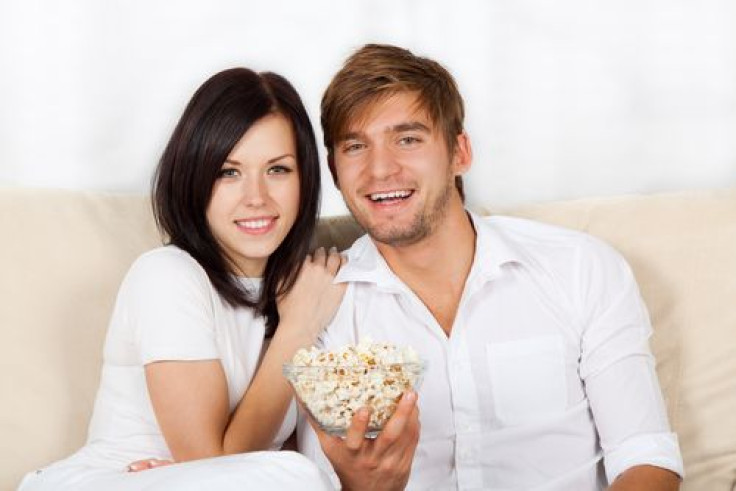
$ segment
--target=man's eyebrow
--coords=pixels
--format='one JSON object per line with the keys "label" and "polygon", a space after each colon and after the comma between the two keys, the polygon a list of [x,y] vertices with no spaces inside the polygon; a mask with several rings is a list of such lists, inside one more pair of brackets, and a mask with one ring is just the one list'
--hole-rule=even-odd
{"label": "man's eyebrow", "polygon": [[431,130],[426,124],[416,121],[413,122],[401,123],[387,129],[388,132],[397,133],[408,131],[420,131],[428,133],[431,133]]}
{"label": "man's eyebrow", "polygon": [[343,142],[348,140],[359,139],[362,135],[363,133],[355,131],[351,132],[349,132],[341,136],[338,140],[339,142]]}
{"label": "man's eyebrow", "polygon": [[[387,133],[399,133],[409,131],[419,131],[428,133],[432,132],[431,128],[422,122],[414,121],[411,122],[401,123],[388,127],[384,131]],[[341,136],[337,141],[341,142],[354,139],[359,139],[363,137],[364,133],[360,131],[351,131]]]}

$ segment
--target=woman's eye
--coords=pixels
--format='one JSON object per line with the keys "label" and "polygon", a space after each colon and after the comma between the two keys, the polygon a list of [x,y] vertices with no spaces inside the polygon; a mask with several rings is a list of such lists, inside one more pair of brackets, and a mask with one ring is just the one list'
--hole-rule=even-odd
{"label": "woman's eye", "polygon": [[224,168],[219,171],[218,177],[235,177],[239,175],[239,171],[237,169],[233,168]]}
{"label": "woman's eye", "polygon": [[292,168],[282,165],[275,165],[277,166],[273,166],[268,169],[268,174],[287,174],[292,172]]}

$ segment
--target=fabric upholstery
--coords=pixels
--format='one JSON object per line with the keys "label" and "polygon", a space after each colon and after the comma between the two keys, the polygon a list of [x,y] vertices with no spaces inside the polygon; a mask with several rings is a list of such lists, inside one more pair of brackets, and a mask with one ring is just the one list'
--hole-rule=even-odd
{"label": "fabric upholstery", "polygon": [[[83,443],[98,381],[102,343],[119,282],[139,253],[160,244],[147,197],[82,192],[0,188],[0,327],[0,388],[4,397],[0,413],[0,489],[14,489],[24,472],[70,454]],[[654,325],[652,344],[671,422],[680,439],[687,475],[683,490],[729,490],[736,481],[736,189],[646,196],[625,196],[538,204],[506,210],[491,206],[474,206],[477,212],[512,214],[583,230],[609,242],[628,259],[637,277]],[[315,242],[346,248],[362,231],[349,216],[322,219]]]}

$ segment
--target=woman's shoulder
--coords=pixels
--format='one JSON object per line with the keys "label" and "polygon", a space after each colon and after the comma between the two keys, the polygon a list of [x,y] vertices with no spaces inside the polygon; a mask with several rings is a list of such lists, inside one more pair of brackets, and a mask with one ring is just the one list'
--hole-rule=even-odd
{"label": "woman's shoulder", "polygon": [[202,286],[209,286],[210,282],[204,269],[189,253],[173,245],[166,245],[148,251],[140,255],[132,264],[125,279],[125,283],[140,283],[151,285],[190,284],[196,283]]}

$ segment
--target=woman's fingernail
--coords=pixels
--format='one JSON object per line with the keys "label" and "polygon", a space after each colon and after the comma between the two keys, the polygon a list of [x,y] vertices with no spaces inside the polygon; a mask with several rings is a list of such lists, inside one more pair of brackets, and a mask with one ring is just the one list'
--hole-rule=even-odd
{"label": "woman's fingernail", "polygon": [[415,392],[411,390],[406,392],[405,391],[404,398],[409,402],[413,402],[415,401],[417,396]]}

